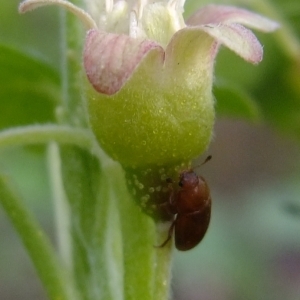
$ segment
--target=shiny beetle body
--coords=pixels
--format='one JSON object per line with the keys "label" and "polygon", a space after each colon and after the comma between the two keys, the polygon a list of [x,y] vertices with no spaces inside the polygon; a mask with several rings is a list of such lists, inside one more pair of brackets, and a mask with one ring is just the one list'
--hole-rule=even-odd
{"label": "shiny beetle body", "polygon": [[[175,240],[175,245],[178,250],[185,251],[194,248],[203,238],[209,226],[211,210],[211,200],[210,191],[208,185],[203,177],[197,175],[192,169],[187,171],[183,171],[180,175],[179,182],[179,190],[174,191],[170,180],[169,180],[171,192],[169,203],[167,204],[169,212],[175,215],[175,217],[170,227],[167,239],[159,247],[165,246],[171,238],[174,230]],[[209,156],[204,162],[208,161],[211,157]]]}

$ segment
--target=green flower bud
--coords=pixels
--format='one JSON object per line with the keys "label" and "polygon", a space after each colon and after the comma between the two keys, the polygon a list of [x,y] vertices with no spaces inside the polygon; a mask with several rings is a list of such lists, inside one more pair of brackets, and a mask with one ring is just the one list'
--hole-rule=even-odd
{"label": "green flower bud", "polygon": [[56,4],[64,7],[80,18],[89,30],[86,39],[84,51],[84,66],[87,77],[88,111],[91,128],[102,148],[125,169],[129,188],[144,211],[156,218],[165,219],[169,218],[163,207],[163,203],[167,202],[170,192],[166,179],[170,177],[176,182],[179,174],[184,168],[189,168],[191,160],[205,151],[211,139],[214,121],[214,104],[212,92],[214,60],[220,45],[224,45],[251,63],[258,63],[262,58],[262,47],[252,32],[239,24],[265,31],[271,31],[277,28],[276,23],[246,10],[225,6],[209,5],[195,12],[185,23],[182,15],[184,1],[173,1],[153,2],[141,1],[130,3],[122,0],[117,2],[107,1],[105,10],[101,11],[102,5],[95,5],[95,0],[86,0],[89,13],[64,0],[26,0],[20,6],[20,11],[24,12],[46,4]]}

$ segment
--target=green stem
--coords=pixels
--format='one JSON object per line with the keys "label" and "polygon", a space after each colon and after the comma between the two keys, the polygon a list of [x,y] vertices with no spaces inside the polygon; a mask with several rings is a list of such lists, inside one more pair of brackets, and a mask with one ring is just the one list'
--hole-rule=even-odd
{"label": "green stem", "polygon": [[71,300],[76,299],[72,293],[72,289],[70,289],[69,283],[66,279],[66,274],[63,274],[63,270],[48,239],[31,213],[25,206],[19,198],[8,185],[7,180],[4,176],[0,176],[0,201],[7,214],[22,240],[35,266],[40,278],[44,285],[48,293],[50,299],[55,300]]}
{"label": "green stem", "polygon": [[50,183],[54,205],[54,212],[57,236],[57,243],[60,256],[62,260],[65,264],[69,271],[73,269],[72,260],[72,255],[70,229],[70,209],[68,205],[68,200],[64,188],[63,183],[63,179],[61,175],[61,160],[59,150],[59,146],[53,142],[48,145],[47,149],[48,167],[49,171]]}
{"label": "green stem", "polygon": [[[156,254],[156,261],[155,276],[154,291],[154,295],[153,299],[169,299],[170,292],[171,270],[170,265],[171,267],[172,251],[172,243],[168,243],[165,247],[157,249]],[[157,230],[157,241],[165,240],[168,229],[166,230]]]}
{"label": "green stem", "polygon": [[33,125],[31,126],[23,127],[7,129],[0,132],[0,148],[12,146],[22,146],[34,144],[43,144],[54,141],[63,144],[70,144],[78,146],[82,148],[90,149],[94,149],[96,147],[94,139],[90,131],[85,129],[75,129],[67,126],[51,125]]}
{"label": "green stem", "polygon": [[121,220],[123,243],[124,271],[124,299],[163,300],[169,298],[170,275],[171,243],[162,248],[156,248],[155,246],[165,239],[169,227],[165,225],[163,229],[158,230],[161,226],[157,226],[153,220],[144,214],[136,204],[132,196],[128,193],[124,178],[124,172],[120,167],[110,171],[112,180],[115,182],[114,187],[114,191]]}
{"label": "green stem", "polygon": [[97,206],[94,230],[94,237],[95,241],[94,246],[95,261],[97,262],[96,268],[94,270],[94,284],[99,280],[98,286],[101,286],[102,293],[98,299],[112,300],[123,298],[124,274],[124,258],[122,238],[123,232],[120,222],[120,216],[117,199],[119,199],[120,195],[116,199],[116,191],[118,195],[119,180],[114,174],[120,172],[120,167],[114,162],[108,160],[102,164],[102,169],[100,181],[101,186],[100,191],[100,195]]}
{"label": "green stem", "polygon": [[[63,103],[62,111],[58,110],[58,121],[69,124],[74,126],[85,127],[87,123],[85,107],[84,94],[85,89],[84,84],[84,77],[82,71],[82,51],[84,43],[84,38],[86,33],[81,23],[75,16],[63,10],[61,13],[61,60],[62,91]],[[72,3],[80,7],[84,8],[84,1],[80,0],[73,0]]]}

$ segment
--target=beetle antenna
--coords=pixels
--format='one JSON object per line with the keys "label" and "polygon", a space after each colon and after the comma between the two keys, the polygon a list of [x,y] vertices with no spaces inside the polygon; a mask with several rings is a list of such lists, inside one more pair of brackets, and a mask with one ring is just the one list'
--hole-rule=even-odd
{"label": "beetle antenna", "polygon": [[203,165],[212,159],[212,155],[211,155],[207,156],[207,157],[201,165]]}
{"label": "beetle antenna", "polygon": [[195,166],[193,169],[195,169],[205,164],[212,159],[212,155],[208,155],[210,156],[207,156],[205,160],[200,164]]}

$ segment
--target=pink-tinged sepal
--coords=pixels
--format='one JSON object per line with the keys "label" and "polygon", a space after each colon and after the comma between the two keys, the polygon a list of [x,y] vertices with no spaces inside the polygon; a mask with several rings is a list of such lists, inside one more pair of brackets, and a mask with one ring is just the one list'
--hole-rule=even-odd
{"label": "pink-tinged sepal", "polygon": [[163,50],[160,45],[153,41],[145,39],[136,39],[125,35],[108,33],[98,30],[93,29],[88,32],[86,39],[84,51],[84,65],[87,76],[90,82],[97,91],[104,94],[109,95],[117,93],[129,79],[142,60],[152,51],[156,51],[163,58]]}
{"label": "pink-tinged sepal", "polygon": [[212,84],[214,59],[218,48],[218,44],[215,39],[202,30],[197,27],[187,27],[175,33],[166,49],[165,62],[164,68],[168,78],[168,81],[174,86],[180,85],[185,87],[186,91],[191,90],[196,90],[199,95],[206,92],[210,93]]}
{"label": "pink-tinged sepal", "polygon": [[[177,32],[172,38],[166,49],[166,54],[165,67],[166,73],[170,75],[170,80],[175,84],[179,77],[181,84],[186,81],[186,87],[195,88],[199,89],[200,86],[207,87],[212,86],[213,70],[213,64],[220,45],[222,44],[230,49],[247,61],[253,63],[257,63],[262,60],[263,52],[263,48],[252,32],[241,25],[237,24],[209,24],[211,25],[194,26],[187,27]],[[176,76],[171,76],[171,74],[176,74]],[[207,89],[203,89],[203,92]]]}
{"label": "pink-tinged sepal", "polygon": [[273,21],[258,14],[252,12],[245,9],[238,8],[233,6],[215,5],[208,5],[198,10],[193,14],[185,21],[188,26],[195,26],[207,24],[229,24],[238,23],[251,28],[256,29],[260,31],[266,32],[270,32],[275,30],[279,27],[278,23]]}
{"label": "pink-tinged sepal", "polygon": [[252,63],[258,63],[262,60],[263,54],[263,49],[256,37],[251,31],[239,24],[234,23],[232,24],[221,24],[215,25],[215,24],[199,26],[198,28],[204,31],[209,35],[215,39],[218,43],[222,44],[240,56],[245,60]]}

